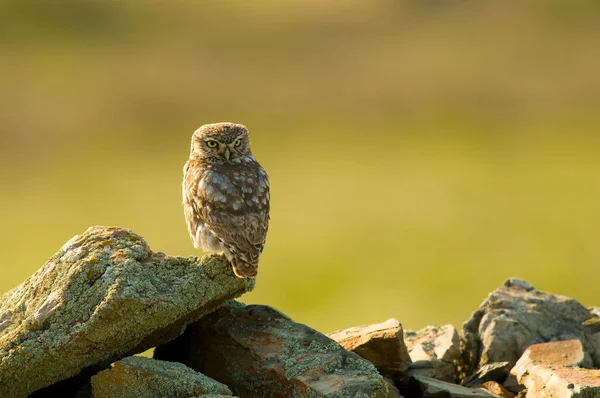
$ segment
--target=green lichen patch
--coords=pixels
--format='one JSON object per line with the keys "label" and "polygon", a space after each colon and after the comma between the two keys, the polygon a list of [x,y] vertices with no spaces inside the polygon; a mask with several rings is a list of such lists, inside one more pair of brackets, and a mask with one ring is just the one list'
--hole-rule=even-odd
{"label": "green lichen patch", "polygon": [[94,398],[121,398],[125,397],[146,398],[173,398],[214,394],[221,396],[231,396],[232,394],[228,387],[180,363],[161,361],[143,357],[129,357],[113,364],[112,368],[101,372],[92,377],[91,381]]}
{"label": "green lichen patch", "polygon": [[144,240],[130,231],[115,227],[93,227],[68,242],[41,268],[25,282],[3,297],[0,307],[0,396],[24,397],[33,391],[69,377],[92,365],[109,363],[131,354],[140,352],[177,337],[187,324],[214,310],[227,301],[252,289],[254,282],[235,277],[229,263],[219,257],[189,258],[171,257],[152,252]]}

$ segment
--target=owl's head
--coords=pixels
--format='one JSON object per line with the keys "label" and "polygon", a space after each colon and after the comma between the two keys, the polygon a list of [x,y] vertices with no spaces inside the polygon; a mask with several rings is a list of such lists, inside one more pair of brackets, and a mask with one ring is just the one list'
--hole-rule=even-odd
{"label": "owl's head", "polygon": [[251,155],[250,147],[247,128],[241,124],[237,124],[226,122],[203,125],[195,131],[192,137],[190,159],[203,160],[210,162],[230,162],[236,159]]}

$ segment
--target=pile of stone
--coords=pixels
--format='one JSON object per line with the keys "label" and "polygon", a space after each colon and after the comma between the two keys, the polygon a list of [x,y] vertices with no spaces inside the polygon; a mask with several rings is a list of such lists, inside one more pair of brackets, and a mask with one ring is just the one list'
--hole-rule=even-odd
{"label": "pile of stone", "polygon": [[[254,288],[253,280],[236,278],[227,261],[216,255],[199,259],[174,257],[152,252],[142,238],[128,230],[110,227],[94,227],[71,240],[27,281],[0,297],[0,397],[130,397],[134,398],[249,397],[600,397],[600,310],[587,309],[573,299],[538,291],[522,280],[512,279],[490,294],[459,332],[452,326],[429,326],[418,331],[405,331],[395,318],[379,324],[349,328],[327,336],[265,305],[245,305],[233,299]],[[155,346],[154,357],[135,356]]]}

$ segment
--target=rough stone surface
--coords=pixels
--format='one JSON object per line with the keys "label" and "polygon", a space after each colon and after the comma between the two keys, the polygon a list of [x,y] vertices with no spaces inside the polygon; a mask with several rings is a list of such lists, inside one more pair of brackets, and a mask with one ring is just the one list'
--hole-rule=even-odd
{"label": "rough stone surface", "polygon": [[403,398],[403,397],[400,393],[394,382],[391,378],[385,377],[384,376],[384,380],[387,384],[388,388],[388,393],[387,398]]}
{"label": "rough stone surface", "polygon": [[[511,377],[527,388],[529,397],[539,397],[546,396],[563,397],[580,396],[587,397],[587,395],[576,395],[581,394],[595,393],[600,398],[600,371],[579,368],[591,366],[591,360],[584,351],[581,343],[578,339],[537,344],[528,348],[511,371]],[[515,385],[514,381],[508,380],[509,385]]]}
{"label": "rough stone surface", "polygon": [[334,332],[327,336],[339,343],[344,348],[355,353],[368,360],[373,364],[382,375],[392,375],[397,374],[406,370],[412,362],[403,339],[403,329],[398,320],[391,318],[385,322],[371,325],[358,326]]}
{"label": "rough stone surface", "polygon": [[412,362],[406,374],[425,376],[453,383],[457,381],[457,370],[454,362],[460,358],[459,341],[459,336],[455,328],[451,325],[446,325],[441,327],[435,326],[428,326],[417,331],[406,331],[404,337]]}
{"label": "rough stone surface", "polygon": [[178,336],[189,323],[212,311],[227,301],[251,289],[255,282],[235,277],[228,262],[216,256],[206,257],[202,259],[169,257],[151,251],[143,239],[128,230],[112,227],[92,227],[83,234],[73,238],[38,271],[9,295],[4,295],[5,300],[0,304],[0,396],[15,398],[24,397],[36,390],[75,375],[91,365],[106,365],[125,356],[140,352]]}
{"label": "rough stone surface", "polygon": [[463,383],[463,385],[468,386],[473,386],[477,385],[482,384],[489,381],[494,381],[499,383],[503,383],[506,379],[511,369],[511,364],[508,362],[493,362],[485,365],[481,368],[475,373],[466,379]]}
{"label": "rough stone surface", "polygon": [[501,287],[490,294],[480,307],[462,327],[461,350],[462,357],[461,378],[468,376],[478,368],[492,362],[502,362],[507,361],[514,364],[528,347],[534,344],[557,340],[577,339],[582,341],[584,349],[591,357],[596,365],[600,364],[600,347],[597,329],[587,327],[583,324],[593,322],[595,318],[591,312],[574,299],[539,291],[525,281],[511,278]]}
{"label": "rough stone surface", "polygon": [[543,365],[550,368],[569,367],[581,367],[588,368],[592,367],[591,361],[584,351],[580,340],[566,340],[533,345],[527,349],[509,373],[513,374],[519,381],[524,374],[529,372],[535,365]]}
{"label": "rough stone surface", "polygon": [[145,357],[133,356],[119,361],[113,364],[112,368],[101,372],[91,378],[92,390],[94,398],[185,398],[207,394],[219,394],[223,396],[231,396],[232,394],[228,387],[180,363],[160,361]]}
{"label": "rough stone surface", "polygon": [[406,391],[401,391],[406,397],[425,398],[439,398],[443,397],[458,398],[496,398],[496,395],[482,388],[470,388],[419,375],[411,377],[408,387]]}
{"label": "rough stone surface", "polygon": [[514,398],[516,395],[498,383],[494,381],[488,381],[480,385],[474,387],[482,388],[490,392],[500,398]]}
{"label": "rough stone surface", "polygon": [[291,397],[298,396],[321,397],[345,397],[369,398],[386,397],[388,393],[387,385],[371,363],[357,355],[346,350],[333,340],[311,328],[294,322],[282,313],[268,306],[256,305],[246,305],[236,302],[232,302],[188,327],[184,335],[170,343],[156,348],[155,358],[181,362],[229,386],[235,394],[244,397]]}
{"label": "rough stone surface", "polygon": [[530,373],[522,376],[520,381],[527,389],[526,398],[544,398],[548,397],[559,398],[596,398],[600,397],[600,370],[596,370],[577,368],[555,368],[542,365],[535,365],[530,369]]}

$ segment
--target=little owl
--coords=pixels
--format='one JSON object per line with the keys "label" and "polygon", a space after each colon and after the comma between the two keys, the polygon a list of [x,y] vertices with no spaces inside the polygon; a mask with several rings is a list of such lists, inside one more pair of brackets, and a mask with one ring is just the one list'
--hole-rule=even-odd
{"label": "little owl", "polygon": [[251,153],[247,129],[244,125],[229,123],[206,124],[196,130],[192,137],[190,156],[184,167],[183,192],[184,211],[189,233],[195,247],[216,253],[223,253],[232,264],[234,273],[239,277],[256,277],[260,253],[263,251],[268,228],[270,203],[269,182],[267,174]]}

